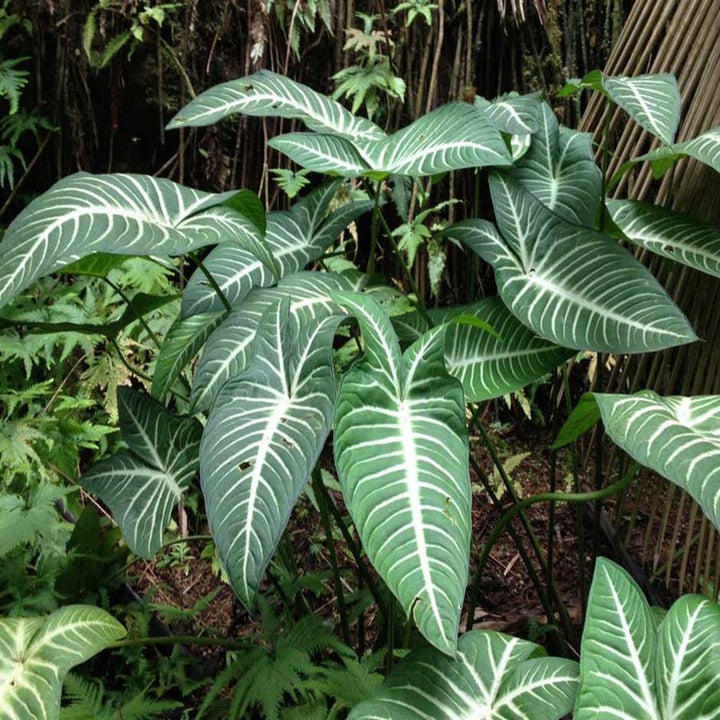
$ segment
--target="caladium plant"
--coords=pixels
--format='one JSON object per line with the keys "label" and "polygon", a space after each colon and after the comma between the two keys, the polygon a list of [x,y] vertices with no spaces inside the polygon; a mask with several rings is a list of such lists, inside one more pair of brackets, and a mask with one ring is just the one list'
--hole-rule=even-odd
{"label": "caladium plant", "polygon": [[[309,171],[361,179],[369,194],[338,205],[338,177],[313,190],[288,210],[266,214],[247,193],[205,194],[165,180],[133,175],[71,175],[35,201],[11,224],[0,247],[0,306],[6,305],[33,281],[91,254],[191,255],[199,264],[184,290],[179,314],[158,354],[150,397],[144,390],[123,388],[119,395],[121,433],[127,448],[86,472],[80,482],[108,504],[134,552],[150,558],[160,545],[174,505],[199,470],[208,522],[229,580],[242,603],[251,608],[293,508],[333,433],[334,460],[343,497],[370,563],[430,647],[408,656],[375,698],[353,710],[352,718],[557,718],[574,704],[578,670],[571,661],[541,658],[535,645],[488,632],[457,637],[467,581],[471,536],[469,450],[465,403],[499,397],[541,377],[580,350],[625,353],[659,350],[695,340],[691,325],[646,268],[603,230],[606,212],[629,241],[716,275],[720,260],[716,231],[670,211],[606,199],[589,135],[560,126],[550,106],[535,95],[445,105],[392,134],[296,81],[265,71],[212,88],[181,110],[169,127],[208,125],[236,113],[297,119],[308,129],[275,138],[269,144]],[[468,306],[427,311],[418,295],[409,299],[356,267],[333,265],[325,254],[352,220],[372,208],[377,229],[383,180],[394,183],[466,168],[488,168],[495,222],[470,218],[445,228],[444,237],[460,242],[493,268],[499,295]],[[669,613],[657,651],[638,646],[633,623],[649,634],[649,613],[608,563],[601,562],[593,589],[576,712],[579,717],[689,717],[682,708],[693,706],[712,718],[714,696],[681,678],[665,678],[664,664],[695,647],[682,633],[713,636],[718,621],[712,606],[690,599]],[[717,524],[720,490],[710,466],[716,463],[715,401],[596,396],[610,435],[632,455],[689,489]],[[595,75],[575,84],[605,93],[666,145],[643,159],[665,164],[685,153],[717,168],[717,129],[682,144],[673,144],[679,115],[677,84],[669,77],[620,78]],[[592,685],[602,668],[629,659],[635,674],[626,699],[606,700]],[[619,652],[601,609],[611,601],[623,628]],[[190,397],[176,402],[177,416],[161,404],[180,389]],[[344,343],[341,378],[333,358],[337,337]],[[642,433],[623,432],[641,421]],[[198,249],[215,246],[201,261]],[[593,661],[604,646],[614,651]]]}

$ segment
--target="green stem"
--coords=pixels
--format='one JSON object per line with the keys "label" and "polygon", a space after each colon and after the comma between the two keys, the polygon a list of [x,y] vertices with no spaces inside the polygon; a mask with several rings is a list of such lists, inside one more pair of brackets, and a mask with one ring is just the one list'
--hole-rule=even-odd
{"label": "green stem", "polygon": [[383,214],[380,211],[379,216],[385,230],[387,237],[400,264],[413,294],[416,299],[416,307],[430,328],[434,327],[434,323],[428,313],[423,302],[411,271],[402,252],[399,248]]}
{"label": "green stem", "polygon": [[205,276],[209,284],[218,296],[224,307],[229,312],[232,310],[232,306],[224,293],[212,275],[201,260],[197,257],[193,259],[197,266]]}
{"label": "green stem", "polygon": [[477,575],[481,575],[493,545],[503,531],[516,515],[531,505],[541,502],[563,502],[580,503],[607,498],[621,491],[628,486],[634,476],[637,465],[634,464],[625,476],[615,483],[603,489],[579,493],[550,492],[539,494],[523,500],[509,508],[498,522],[485,543],[483,551],[478,562]]}
{"label": "green stem", "polygon": [[341,575],[337,560],[334,543],[330,515],[326,501],[326,495],[324,491],[324,486],[319,469],[315,467],[312,473],[312,484],[317,500],[326,540],[326,545],[335,582],[341,628],[344,641],[346,645],[351,646],[351,637],[345,602]]}
{"label": "green stem", "polygon": [[360,549],[355,542],[339,510],[330,496],[323,482],[320,487],[325,496],[326,506],[329,510],[345,541],[357,565],[359,574],[363,579],[377,606],[380,613],[383,617],[387,617],[388,611],[378,589],[377,585],[368,571]]}
{"label": "green stem", "polygon": [[[585,618],[586,602],[585,559],[585,537],[583,521],[582,509],[578,507],[576,515],[576,530],[578,546],[578,554],[579,584],[578,588],[581,610],[581,616]],[[575,441],[570,446],[573,477],[573,490],[575,494],[580,493],[580,487],[577,452]],[[563,383],[567,415],[570,416],[572,412],[572,400],[570,396],[570,387],[568,367],[566,362],[562,367]]]}
{"label": "green stem", "polygon": [[379,180],[375,186],[375,192],[373,214],[373,218],[371,228],[371,240],[368,260],[366,268],[366,272],[369,276],[375,272],[376,253],[379,229],[380,201],[380,194],[381,184]]}

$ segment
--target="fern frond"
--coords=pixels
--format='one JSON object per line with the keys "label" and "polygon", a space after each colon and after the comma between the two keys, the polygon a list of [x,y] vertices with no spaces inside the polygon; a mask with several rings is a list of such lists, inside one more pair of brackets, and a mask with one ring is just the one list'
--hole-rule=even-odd
{"label": "fern frond", "polygon": [[15,114],[19,110],[19,106],[22,90],[28,82],[29,71],[18,67],[22,63],[30,59],[27,57],[20,57],[0,61],[0,98],[6,98],[10,104],[9,115]]}

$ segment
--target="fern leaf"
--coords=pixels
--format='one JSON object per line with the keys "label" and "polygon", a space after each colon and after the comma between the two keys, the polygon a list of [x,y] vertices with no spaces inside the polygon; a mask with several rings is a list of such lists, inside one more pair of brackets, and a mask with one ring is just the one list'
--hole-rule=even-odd
{"label": "fern leaf", "polygon": [[19,106],[22,90],[28,81],[29,71],[18,67],[22,63],[30,59],[27,57],[21,57],[0,61],[0,98],[4,97],[9,101],[10,105],[9,114],[14,114],[19,110]]}

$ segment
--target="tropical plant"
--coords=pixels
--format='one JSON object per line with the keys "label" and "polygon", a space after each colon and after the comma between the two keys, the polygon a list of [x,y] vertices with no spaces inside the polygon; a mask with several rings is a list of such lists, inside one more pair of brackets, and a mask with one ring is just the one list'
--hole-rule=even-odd
{"label": "tropical plant", "polygon": [[[133,551],[149,557],[159,548],[172,511],[198,468],[207,518],[220,559],[239,599],[251,610],[297,499],[310,478],[331,547],[331,514],[349,545],[388,627],[388,666],[393,660],[395,602],[431,647],[410,656],[369,705],[354,709],[352,718],[386,716],[399,702],[413,718],[441,712],[448,717],[560,717],[572,707],[577,680],[572,662],[538,658],[535,645],[487,633],[457,634],[468,578],[471,530],[471,495],[466,402],[503,396],[542,376],[578,350],[635,354],[695,341],[693,328],[647,269],[610,235],[604,192],[608,180],[595,164],[589,136],[560,126],[550,107],[534,95],[445,105],[391,134],[310,88],[264,70],[203,92],[173,119],[169,127],[204,126],[236,113],[297,119],[309,129],[273,138],[269,144],[309,171],[362,179],[368,198],[329,209],[341,181],[322,184],[287,211],[265,214],[248,192],[209,194],[146,176],[77,174],[61,181],[22,211],[5,234],[0,271],[0,305],[6,305],[35,281],[91,254],[190,255],[198,266],[183,293],[181,310],[159,353],[151,399],[144,390],[120,389],[120,430],[127,449],[86,472],[80,482],[107,502]],[[389,226],[382,239],[384,181],[487,167],[495,220],[468,219],[447,227],[441,236],[464,244],[493,268],[499,296],[468,307],[428,311]],[[714,404],[652,400],[646,412],[659,422],[646,428],[653,442],[664,431],[660,452],[649,453],[642,433],[631,439],[626,449],[642,461],[651,456],[703,498],[712,517],[720,493],[699,464],[714,451],[696,452],[715,433],[710,418]],[[692,153],[713,165],[712,136],[672,146],[679,111],[677,87],[669,77],[611,78],[595,74],[569,87],[598,89],[667,144],[669,157]],[[372,207],[369,271],[381,242],[389,242],[412,290],[409,298],[347,262],[335,272],[328,250],[351,221]],[[365,552],[385,586],[378,590],[343,518],[324,485],[318,466],[331,430],[339,488]],[[337,559],[332,560],[341,623],[347,636],[348,617]],[[597,395],[608,429],[632,421]],[[692,415],[690,435],[666,420],[668,412],[681,421]],[[186,367],[200,353],[187,397]],[[246,692],[234,711],[264,699]],[[697,259],[679,242],[675,260]],[[173,392],[177,415],[161,404]],[[329,271],[306,271],[305,266],[328,263]],[[197,250],[216,245],[204,258]],[[136,304],[133,319],[147,310]],[[595,498],[617,490],[597,489]],[[343,370],[339,384],[334,359]]]}

